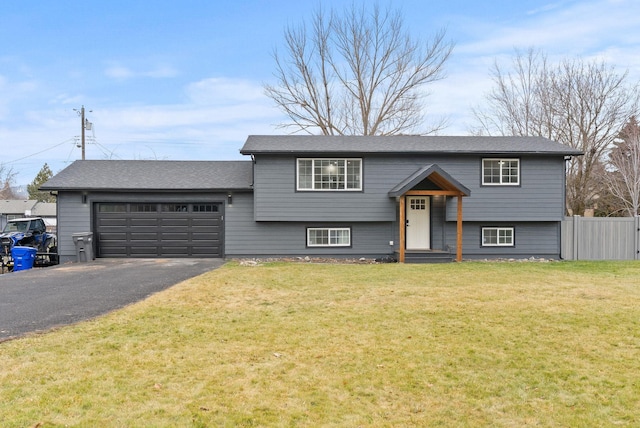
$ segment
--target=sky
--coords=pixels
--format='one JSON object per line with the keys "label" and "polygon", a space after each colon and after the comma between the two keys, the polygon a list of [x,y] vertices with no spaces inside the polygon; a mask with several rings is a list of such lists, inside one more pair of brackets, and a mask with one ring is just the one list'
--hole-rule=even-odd
{"label": "sky", "polygon": [[[80,158],[81,107],[93,127],[86,131],[86,159],[191,160],[243,160],[239,152],[248,135],[287,133],[291,131],[277,127],[287,119],[264,94],[263,84],[274,83],[274,49],[282,52],[284,29],[307,22],[316,8],[343,10],[353,0],[223,0],[36,0],[27,2],[5,1],[0,7],[0,165],[16,173],[15,185],[29,184],[46,162],[55,174]],[[604,61],[621,73],[628,72],[628,82],[640,82],[640,0],[491,0],[394,0],[391,7],[402,12],[407,30],[415,37],[428,39],[444,28],[447,39],[455,43],[453,53],[445,67],[445,78],[429,87],[425,102],[428,121],[446,117],[449,125],[439,135],[466,135],[475,123],[470,109],[481,106],[492,85],[489,71],[494,61],[507,67],[516,49],[541,48],[553,62],[566,57]]]}

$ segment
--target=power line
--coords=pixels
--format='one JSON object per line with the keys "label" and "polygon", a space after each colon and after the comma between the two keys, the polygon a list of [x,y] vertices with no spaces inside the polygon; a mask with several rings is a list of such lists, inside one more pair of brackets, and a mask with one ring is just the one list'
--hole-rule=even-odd
{"label": "power line", "polygon": [[45,152],[60,146],[71,141],[73,141],[73,139],[68,139],[51,147],[50,147],[38,152],[28,155],[24,157],[20,158],[11,161],[3,162],[6,164],[10,164],[14,163],[27,159]]}

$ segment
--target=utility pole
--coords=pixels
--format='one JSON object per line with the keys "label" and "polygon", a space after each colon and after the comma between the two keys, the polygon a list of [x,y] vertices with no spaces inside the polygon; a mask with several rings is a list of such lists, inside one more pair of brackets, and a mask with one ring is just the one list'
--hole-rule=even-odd
{"label": "utility pole", "polygon": [[84,104],[81,108],[81,159],[85,161],[85,111]]}
{"label": "utility pole", "polygon": [[78,113],[81,118],[81,159],[85,161],[85,129],[90,129],[90,122],[86,119],[85,118],[85,109],[84,105],[83,105],[80,110],[74,109]]}

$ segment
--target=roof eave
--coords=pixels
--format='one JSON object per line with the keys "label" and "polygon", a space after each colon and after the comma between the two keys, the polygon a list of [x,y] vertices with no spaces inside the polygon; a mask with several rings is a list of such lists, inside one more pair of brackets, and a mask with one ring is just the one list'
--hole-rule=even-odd
{"label": "roof eave", "polygon": [[204,192],[211,193],[222,193],[231,191],[238,192],[253,192],[253,187],[234,187],[212,188],[163,188],[163,189],[143,187],[137,188],[124,188],[106,187],[102,188],[94,187],[48,187],[46,188],[39,188],[44,191],[70,191],[105,192],[117,192],[128,193],[139,192],[164,193],[173,193],[177,192],[186,193],[200,193]]}
{"label": "roof eave", "polygon": [[344,149],[334,149],[320,149],[270,150],[254,150],[240,151],[244,155],[259,155],[263,154],[282,155],[309,154],[324,154],[337,153],[371,155],[381,154],[386,155],[485,155],[489,156],[506,155],[512,156],[517,155],[559,156],[579,156],[585,154],[581,151],[524,151],[502,150],[489,151],[485,150],[431,150],[427,151],[421,150],[410,151],[406,150],[401,151],[391,150],[366,150]]}

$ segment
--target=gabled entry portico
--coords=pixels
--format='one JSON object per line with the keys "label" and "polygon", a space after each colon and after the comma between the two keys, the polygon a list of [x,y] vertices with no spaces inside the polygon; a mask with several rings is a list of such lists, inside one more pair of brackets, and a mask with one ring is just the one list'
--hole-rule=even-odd
{"label": "gabled entry portico", "polygon": [[462,220],[463,216],[462,203],[462,197],[471,195],[469,189],[464,186],[452,177],[436,164],[431,164],[420,169],[389,191],[388,195],[397,199],[399,203],[399,261],[404,263],[407,250],[415,250],[422,251],[431,249],[430,240],[431,221],[430,210],[430,201],[433,196],[457,197],[456,251],[456,261],[462,261]]}

